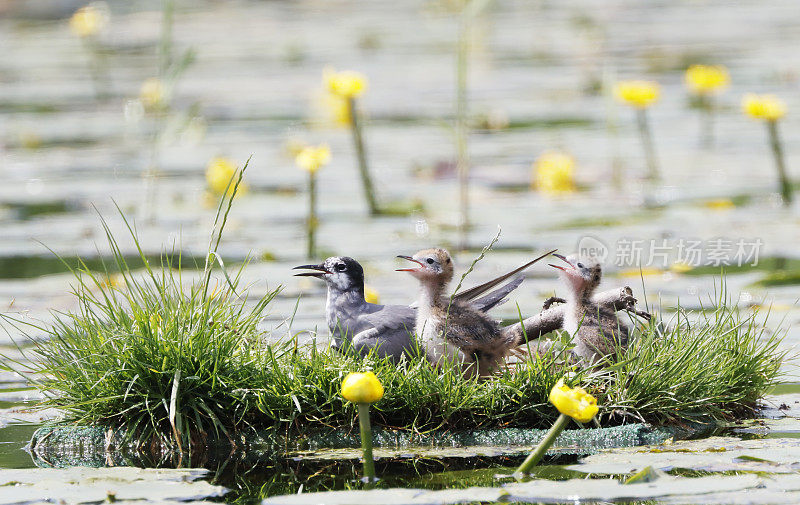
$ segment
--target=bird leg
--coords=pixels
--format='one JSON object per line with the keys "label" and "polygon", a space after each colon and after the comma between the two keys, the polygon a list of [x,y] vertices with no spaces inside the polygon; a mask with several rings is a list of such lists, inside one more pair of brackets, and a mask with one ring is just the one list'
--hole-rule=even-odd
{"label": "bird leg", "polygon": [[557,303],[561,304],[562,303],[566,303],[566,299],[559,297],[553,296],[544,301],[543,306],[543,310],[546,310],[550,308],[553,304]]}

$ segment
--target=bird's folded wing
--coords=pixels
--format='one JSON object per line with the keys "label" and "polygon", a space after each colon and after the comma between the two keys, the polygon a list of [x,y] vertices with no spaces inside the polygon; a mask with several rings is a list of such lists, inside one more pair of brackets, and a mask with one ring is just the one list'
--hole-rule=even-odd
{"label": "bird's folded wing", "polygon": [[505,274],[485,283],[458,293],[452,297],[456,300],[463,301],[469,301],[474,299],[490,290],[496,286],[501,284],[508,279],[518,274],[532,265],[556,251],[557,250],[552,250],[521,266]]}
{"label": "bird's folded wing", "polygon": [[479,310],[486,312],[504,303],[507,299],[506,297],[522,283],[524,279],[524,275],[517,275],[512,281],[482,297],[469,303]]}
{"label": "bird's folded wing", "polygon": [[384,305],[381,309],[374,312],[363,314],[359,316],[359,326],[383,329],[397,329],[406,328],[412,332],[415,324],[416,310],[412,307],[400,305]]}

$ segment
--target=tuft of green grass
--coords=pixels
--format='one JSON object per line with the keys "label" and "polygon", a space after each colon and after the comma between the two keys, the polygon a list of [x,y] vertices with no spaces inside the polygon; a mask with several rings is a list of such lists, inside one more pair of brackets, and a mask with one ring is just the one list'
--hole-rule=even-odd
{"label": "tuft of green grass", "polygon": [[[215,221],[204,268],[198,281],[188,282],[179,252],[164,253],[156,266],[141,247],[134,227],[122,216],[138,253],[138,261],[134,263],[124,253],[105,220],[101,219],[114,265],[103,264],[101,269],[82,261],[76,266],[66,259],[62,264],[75,275],[71,291],[79,306],[74,312],[55,312],[53,325],[45,326],[30,320],[2,316],[3,320],[31,338],[34,346],[24,352],[31,365],[9,362],[29,369],[32,382],[46,394],[44,405],[62,409],[71,423],[101,423],[129,428],[141,437],[168,439],[183,448],[214,431],[219,436],[239,424],[242,413],[229,389],[245,382],[260,361],[257,326],[263,311],[280,289],[269,291],[249,305],[237,292],[243,265],[232,278],[226,272],[218,248],[233,197],[221,200]],[[222,284],[212,280],[212,266],[219,264],[227,282]],[[246,165],[230,182],[235,191],[241,182]]]}
{"label": "tuft of green grass", "polygon": [[[62,408],[70,422],[123,428],[142,440],[159,440],[178,449],[201,447],[209,437],[231,437],[248,428],[275,430],[289,436],[301,436],[317,430],[357,429],[356,407],[339,396],[340,383],[348,372],[372,369],[387,390],[384,398],[373,406],[373,421],[378,426],[417,432],[511,427],[547,428],[558,414],[546,399],[551,388],[563,375],[571,385],[581,384],[599,399],[602,426],[643,420],[656,424],[715,419],[721,421],[753,413],[756,401],[779,383],[785,352],[780,349],[781,333],[768,333],[756,311],[742,312],[721,293],[711,309],[691,315],[681,311],[669,324],[657,320],[634,331],[624,360],[599,371],[563,365],[556,355],[537,356],[517,363],[488,380],[466,379],[454,368],[435,369],[420,353],[398,364],[371,355],[364,358],[337,354],[312,344],[300,345],[298,334],[281,339],[259,332],[257,324],[280,288],[250,300],[240,283],[244,264],[230,277],[217,250],[232,200],[223,198],[216,218],[205,266],[201,272],[184,270],[179,255],[165,254],[155,266],[141,249],[134,227],[128,224],[129,234],[140,255],[138,264],[130,263],[103,220],[119,281],[109,284],[107,275],[97,274],[85,264],[71,270],[75,276],[73,292],[79,307],[73,312],[55,314],[55,324],[46,326],[4,315],[4,321],[37,338],[25,354],[33,365],[16,364],[31,369],[34,384],[47,395],[42,406]],[[218,265],[225,282],[212,281],[213,265]]]}
{"label": "tuft of green grass", "polygon": [[686,313],[680,309],[669,324],[655,320],[636,335],[623,362],[609,368],[609,375],[598,382],[604,398],[605,411],[611,421],[617,414],[659,424],[708,419],[719,421],[751,416],[756,412],[756,402],[780,382],[782,365],[786,359],[795,359],[780,345],[784,335],[784,330],[772,332],[766,328],[758,309],[742,311],[728,297],[724,287],[708,310]]}

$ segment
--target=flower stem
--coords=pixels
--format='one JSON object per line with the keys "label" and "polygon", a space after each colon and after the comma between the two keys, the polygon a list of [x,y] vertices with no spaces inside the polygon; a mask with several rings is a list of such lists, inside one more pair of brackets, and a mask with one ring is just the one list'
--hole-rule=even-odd
{"label": "flower stem", "polygon": [[645,154],[648,170],[647,178],[651,180],[659,180],[659,171],[652,134],[649,123],[646,109],[640,107],[637,111],[637,122]]}
{"label": "flower stem", "polygon": [[150,137],[150,149],[149,162],[144,174],[144,197],[143,206],[140,213],[142,220],[151,225],[155,219],[156,214],[157,194],[157,185],[160,175],[160,158],[162,138],[166,122],[166,111],[160,107],[154,112],[153,121],[153,130]]}
{"label": "flower stem", "polygon": [[785,206],[789,206],[792,202],[793,198],[791,184],[787,176],[785,162],[782,145],[777,126],[777,121],[772,120],[767,122],[770,139],[771,148],[774,156],[780,182],[782,199]]}
{"label": "flower stem", "polygon": [[372,433],[370,424],[369,403],[357,403],[363,456],[363,469],[365,478],[371,483],[376,479],[374,466]]}
{"label": "flower stem", "polygon": [[714,143],[715,109],[715,105],[713,97],[703,95],[702,98],[703,129],[701,143],[702,147],[707,149],[712,147]]}
{"label": "flower stem", "polygon": [[456,120],[455,129],[456,151],[456,165],[459,184],[459,249],[464,250],[468,246],[469,212],[469,165],[467,111],[468,105],[467,101],[469,41],[471,20],[471,15],[463,11],[459,21],[456,69]]}
{"label": "flower stem", "polygon": [[83,41],[84,47],[89,56],[89,69],[95,91],[95,96],[98,101],[107,101],[111,96],[111,81],[108,72],[106,58],[98,40],[94,36],[86,37]]}
{"label": "flower stem", "polygon": [[307,258],[312,259],[316,254],[316,230],[317,224],[316,199],[316,175],[314,171],[309,171],[308,187],[309,197],[309,210],[307,224]]}
{"label": "flower stem", "polygon": [[571,418],[561,413],[559,417],[537,446],[520,466],[514,474],[517,476],[528,474],[533,467],[537,465],[547,451],[553,444],[557,438],[566,427]]}
{"label": "flower stem", "polygon": [[172,38],[174,15],[174,0],[163,0],[162,5],[162,15],[161,34],[159,44],[159,75],[162,80],[166,79],[168,71],[172,64]]}
{"label": "flower stem", "polygon": [[380,214],[380,210],[378,206],[372,181],[368,166],[362,133],[361,124],[359,120],[355,99],[351,97],[347,99],[354,143],[357,156],[360,175],[365,196],[369,209],[370,215],[374,216]]}

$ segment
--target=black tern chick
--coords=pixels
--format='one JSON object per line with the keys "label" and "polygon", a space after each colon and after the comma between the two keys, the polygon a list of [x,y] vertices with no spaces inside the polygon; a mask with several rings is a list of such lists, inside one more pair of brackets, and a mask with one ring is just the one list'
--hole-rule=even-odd
{"label": "black tern chick", "polygon": [[549,265],[560,270],[560,276],[566,285],[567,293],[563,328],[572,335],[575,346],[573,350],[574,355],[585,364],[594,364],[606,357],[615,354],[617,349],[625,350],[628,342],[628,328],[620,322],[612,311],[597,304],[592,298],[602,276],[602,269],[599,263],[592,259],[577,258],[572,255],[568,258],[558,254],[553,255],[565,262],[567,266]]}
{"label": "black tern chick", "polygon": [[[397,269],[409,273],[420,281],[420,293],[415,328],[417,337],[429,360],[440,366],[447,363],[460,365],[465,376],[488,376],[501,367],[510,351],[520,343],[518,335],[503,330],[498,322],[476,307],[456,298],[446,296],[445,291],[453,276],[454,266],[449,254],[445,249],[435,248],[419,251],[413,256],[397,256],[417,264],[414,268]],[[547,255],[543,255],[527,265],[533,264]]]}
{"label": "black tern chick", "polygon": [[[343,350],[351,343],[360,354],[366,354],[375,349],[379,356],[389,356],[398,361],[403,354],[415,348],[413,337],[417,310],[415,305],[383,305],[367,303],[364,297],[364,275],[362,266],[351,257],[330,257],[318,265],[303,265],[294,268],[313,270],[295,275],[316,277],[325,281],[327,285],[326,322],[334,340],[333,347],[338,350]],[[525,277],[518,274],[533,263],[529,263],[483,284],[458,293],[455,298],[485,312],[502,303],[507,295],[519,286]],[[493,290],[492,289],[508,280],[506,284]]]}

